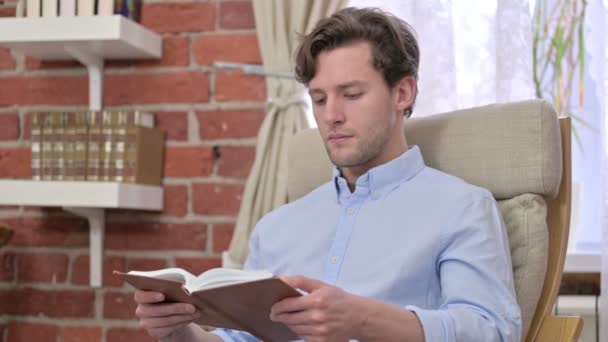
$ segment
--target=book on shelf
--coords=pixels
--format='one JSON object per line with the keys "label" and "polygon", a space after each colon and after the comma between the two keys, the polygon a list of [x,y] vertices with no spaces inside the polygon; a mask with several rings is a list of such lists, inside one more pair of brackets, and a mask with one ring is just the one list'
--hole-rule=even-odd
{"label": "book on shelf", "polygon": [[112,180],[111,176],[112,154],[113,125],[113,116],[112,112],[108,111],[103,111],[102,114],[101,140],[100,161],[100,171],[99,169],[100,179],[98,180],[107,182]]}
{"label": "book on shelf", "polygon": [[64,145],[64,138],[66,122],[65,123],[66,113],[54,112],[52,115],[52,134],[51,138],[52,144],[51,171],[51,180],[63,180],[65,172]]}
{"label": "book on shelf", "polygon": [[71,17],[72,17],[76,15],[76,0],[60,0],[60,11],[59,9],[60,16]]}
{"label": "book on shelf", "polygon": [[52,180],[52,171],[54,162],[53,155],[54,155],[53,148],[53,141],[54,137],[53,128],[53,117],[51,113],[45,113],[41,115],[42,128],[41,155],[41,180]]}
{"label": "book on shelf", "polygon": [[82,181],[86,180],[87,163],[88,159],[87,155],[88,151],[88,131],[89,127],[88,122],[89,116],[87,112],[79,112],[75,114],[75,126],[74,131],[75,135],[74,158],[74,180],[78,181]]}
{"label": "book on shelf", "polygon": [[97,15],[105,16],[114,14],[114,6],[115,0],[98,0],[97,3]]}
{"label": "book on shelf", "polygon": [[45,17],[57,17],[58,15],[58,0],[42,0],[42,16]]}
{"label": "book on shelf", "polygon": [[63,143],[63,149],[64,171],[62,176],[62,180],[71,181],[75,180],[75,159],[76,137],[76,113],[70,112],[68,113],[63,113],[65,125],[64,126],[64,134],[62,135]]}
{"label": "book on shelf", "polygon": [[251,271],[223,268],[212,269],[195,276],[185,270],[177,268],[169,268],[161,270],[144,272],[132,271],[125,273],[114,271],[114,273],[136,288],[142,290],[157,291],[165,294],[167,301],[190,303],[199,308],[200,316],[196,322],[201,325],[246,331],[265,341],[283,341],[298,340],[297,335],[282,323],[272,321],[269,317],[272,305],[285,298],[301,296],[302,292],[290,286],[268,271]]}
{"label": "book on shelf", "polygon": [[78,0],[77,3],[77,15],[80,16],[93,16],[95,13],[95,5],[94,7],[95,1],[93,0]]}
{"label": "book on shelf", "polygon": [[40,113],[34,113],[31,115],[30,128],[31,160],[32,180],[42,180],[42,129],[44,117],[44,114]]}
{"label": "book on shelf", "polygon": [[26,2],[26,13],[27,17],[40,17],[41,13],[41,6],[40,0],[25,0]]}
{"label": "book on shelf", "polygon": [[102,134],[103,120],[102,112],[92,111],[88,113],[89,118],[88,123],[89,125],[88,130],[87,153],[86,179],[90,181],[101,181],[101,166],[102,160],[103,138]]}

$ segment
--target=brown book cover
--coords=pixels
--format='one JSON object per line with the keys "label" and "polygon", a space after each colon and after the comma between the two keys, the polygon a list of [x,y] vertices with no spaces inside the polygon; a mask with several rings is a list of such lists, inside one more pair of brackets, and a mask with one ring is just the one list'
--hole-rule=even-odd
{"label": "brown book cover", "polygon": [[101,146],[102,146],[100,154],[100,180],[108,182],[108,181],[112,181],[111,173],[112,175],[112,150],[113,128],[113,115],[118,113],[108,111],[104,111],[102,115],[102,120],[103,122],[101,130]]}
{"label": "brown book cover", "polygon": [[190,292],[185,287],[183,283],[179,281],[119,272],[114,270],[114,274],[122,278],[137,289],[160,292],[165,294],[168,301],[189,303],[194,305],[201,311],[201,316],[196,322],[197,324],[219,328],[225,328],[246,331],[266,342],[280,342],[298,340],[298,336],[284,324],[272,321],[269,317],[272,305],[283,299],[303,295],[277,277],[241,282],[204,288]]}
{"label": "brown book cover", "polygon": [[132,183],[154,185],[161,185],[162,179],[164,145],[163,132],[161,129],[136,126],[127,126],[122,174],[123,182]]}
{"label": "brown book cover", "polygon": [[31,158],[32,180],[42,180],[42,138],[43,140],[42,131],[44,116],[44,114],[40,113],[33,113],[31,117],[30,130]]}
{"label": "brown book cover", "polygon": [[52,180],[64,180],[65,172],[64,145],[64,139],[66,120],[66,113],[60,112],[52,113],[53,120],[52,137],[52,160],[51,164]]}

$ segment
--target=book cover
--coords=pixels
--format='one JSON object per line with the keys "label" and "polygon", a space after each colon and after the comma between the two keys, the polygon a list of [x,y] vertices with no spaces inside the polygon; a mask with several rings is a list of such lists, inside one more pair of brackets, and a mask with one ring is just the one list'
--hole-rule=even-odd
{"label": "book cover", "polygon": [[121,182],[124,181],[124,176],[125,148],[127,137],[127,119],[128,113],[120,111],[113,113],[112,121],[112,144],[110,174],[111,181]]}
{"label": "book cover", "polygon": [[26,0],[26,13],[27,17],[40,17],[41,13],[41,5],[40,0]]}
{"label": "book cover", "polygon": [[42,0],[42,16],[45,17],[57,17],[58,15],[58,0]]}
{"label": "book cover", "polygon": [[60,16],[64,16],[69,17],[75,16],[76,12],[76,0],[60,0]]}
{"label": "book cover", "polygon": [[53,118],[52,113],[43,113],[45,114],[40,114],[42,123],[42,140],[41,171],[41,180],[52,180],[53,154],[54,156],[53,148],[53,141],[54,137],[53,128]]}
{"label": "book cover", "polygon": [[75,113],[74,142],[74,171],[73,178],[77,181],[86,181],[88,144],[88,123],[89,115],[85,112]]}
{"label": "book cover", "polygon": [[216,285],[197,287],[185,287],[185,280],[169,277],[154,277],[142,275],[149,272],[142,272],[138,274],[123,273],[115,271],[114,273],[136,288],[164,293],[169,301],[190,303],[194,305],[200,310],[201,316],[196,322],[197,324],[219,328],[225,328],[246,331],[250,333],[264,341],[289,341],[298,339],[297,335],[282,323],[272,321],[269,317],[272,305],[283,299],[290,297],[301,296],[301,292],[293,288],[277,277],[265,277],[261,279],[241,281]]}
{"label": "book cover", "polygon": [[33,113],[31,117],[30,130],[31,158],[32,180],[42,180],[42,139],[43,141],[42,131],[44,116],[42,113]]}
{"label": "book cover", "polygon": [[92,181],[101,181],[101,170],[102,150],[103,148],[102,143],[103,113],[93,111],[89,113],[89,128],[87,146],[87,164],[86,179]]}
{"label": "book cover", "polygon": [[157,128],[142,127],[135,125],[127,126],[124,157],[123,180],[123,182],[153,185],[161,185],[162,180],[163,162],[164,146],[163,131]]}

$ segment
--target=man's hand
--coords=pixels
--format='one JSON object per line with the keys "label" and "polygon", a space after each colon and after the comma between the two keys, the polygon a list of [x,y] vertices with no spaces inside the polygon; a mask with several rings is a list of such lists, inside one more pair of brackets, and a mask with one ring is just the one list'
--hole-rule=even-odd
{"label": "man's hand", "polygon": [[285,299],[275,304],[272,308],[270,318],[275,321],[284,323],[301,338],[308,342],[320,342],[325,341],[344,342],[358,335],[358,331],[365,323],[364,303],[365,298],[350,294],[343,290],[320,281],[300,276],[280,278],[291,286],[308,292],[309,294],[304,296]]}
{"label": "man's hand", "polygon": [[150,335],[156,338],[161,339],[168,337],[185,327],[192,322],[198,317],[199,313],[193,305],[184,303],[162,303],[165,299],[164,294],[157,292],[145,291],[137,290],[134,295],[135,302],[138,304],[135,313],[139,320],[140,326],[146,330]]}

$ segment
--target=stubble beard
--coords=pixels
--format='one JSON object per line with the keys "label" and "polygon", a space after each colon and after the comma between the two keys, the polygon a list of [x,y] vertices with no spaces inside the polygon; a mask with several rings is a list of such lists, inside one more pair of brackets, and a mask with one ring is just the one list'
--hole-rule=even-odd
{"label": "stubble beard", "polygon": [[354,151],[350,154],[341,157],[333,153],[328,144],[325,145],[329,157],[333,164],[339,168],[344,168],[360,166],[378,156],[388,143],[390,136],[390,125],[387,125],[368,133],[369,139],[361,140],[355,142]]}

